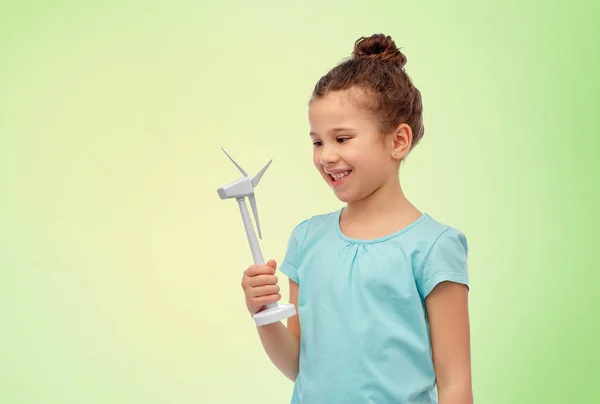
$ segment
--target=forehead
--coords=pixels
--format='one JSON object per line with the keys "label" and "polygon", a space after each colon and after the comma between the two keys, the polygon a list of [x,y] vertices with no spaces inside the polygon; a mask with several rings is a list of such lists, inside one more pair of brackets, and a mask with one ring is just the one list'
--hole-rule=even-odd
{"label": "forehead", "polygon": [[360,107],[360,100],[355,92],[346,91],[331,92],[323,97],[312,100],[309,109],[309,119],[312,132],[322,134],[338,127],[344,127],[353,128],[359,130],[373,130],[376,125],[373,115],[368,111]]}

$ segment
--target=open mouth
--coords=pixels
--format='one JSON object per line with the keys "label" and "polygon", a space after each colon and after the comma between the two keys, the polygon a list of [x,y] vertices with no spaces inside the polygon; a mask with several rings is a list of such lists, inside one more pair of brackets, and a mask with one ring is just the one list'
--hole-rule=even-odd
{"label": "open mouth", "polygon": [[330,182],[334,185],[338,185],[344,182],[352,172],[352,170],[348,170],[343,172],[334,174],[329,174]]}

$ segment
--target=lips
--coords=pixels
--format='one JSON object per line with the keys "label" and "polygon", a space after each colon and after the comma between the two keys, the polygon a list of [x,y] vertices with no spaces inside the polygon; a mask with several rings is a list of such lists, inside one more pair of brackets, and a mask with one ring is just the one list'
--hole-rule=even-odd
{"label": "lips", "polygon": [[352,170],[338,170],[336,171],[327,173],[329,177],[329,181],[332,186],[336,186],[340,185],[345,182],[352,172]]}

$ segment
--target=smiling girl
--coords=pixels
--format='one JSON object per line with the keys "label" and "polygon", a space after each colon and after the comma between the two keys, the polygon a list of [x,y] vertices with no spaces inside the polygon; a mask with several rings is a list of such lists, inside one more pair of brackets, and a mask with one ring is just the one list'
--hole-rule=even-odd
{"label": "smiling girl", "polygon": [[[356,41],[352,57],[335,67],[317,82],[309,106],[310,136],[313,146],[313,162],[317,171],[345,206],[336,211],[314,216],[301,222],[293,229],[280,270],[289,278],[290,302],[296,305],[298,314],[287,321],[257,327],[264,349],[274,364],[295,383],[291,402],[295,404],[412,403],[472,404],[468,293],[467,242],[464,234],[422,212],[408,200],[401,185],[399,173],[402,162],[423,136],[421,95],[405,71],[406,58],[389,36],[379,34]],[[280,298],[275,261],[271,260],[265,265],[252,265],[245,271],[242,283],[249,312],[254,314]]]}

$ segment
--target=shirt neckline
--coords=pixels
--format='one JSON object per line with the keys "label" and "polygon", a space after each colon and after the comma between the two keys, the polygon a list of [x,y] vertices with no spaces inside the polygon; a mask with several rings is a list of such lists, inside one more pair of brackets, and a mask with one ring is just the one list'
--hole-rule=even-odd
{"label": "shirt neckline", "polygon": [[343,240],[351,243],[358,244],[370,244],[379,243],[388,240],[406,232],[424,220],[430,217],[427,213],[423,213],[421,216],[411,223],[403,228],[397,231],[384,236],[372,239],[362,239],[352,238],[347,236],[342,232],[340,224],[340,220],[344,207],[341,207],[337,212],[335,216],[336,220],[336,225],[335,225],[338,236]]}

